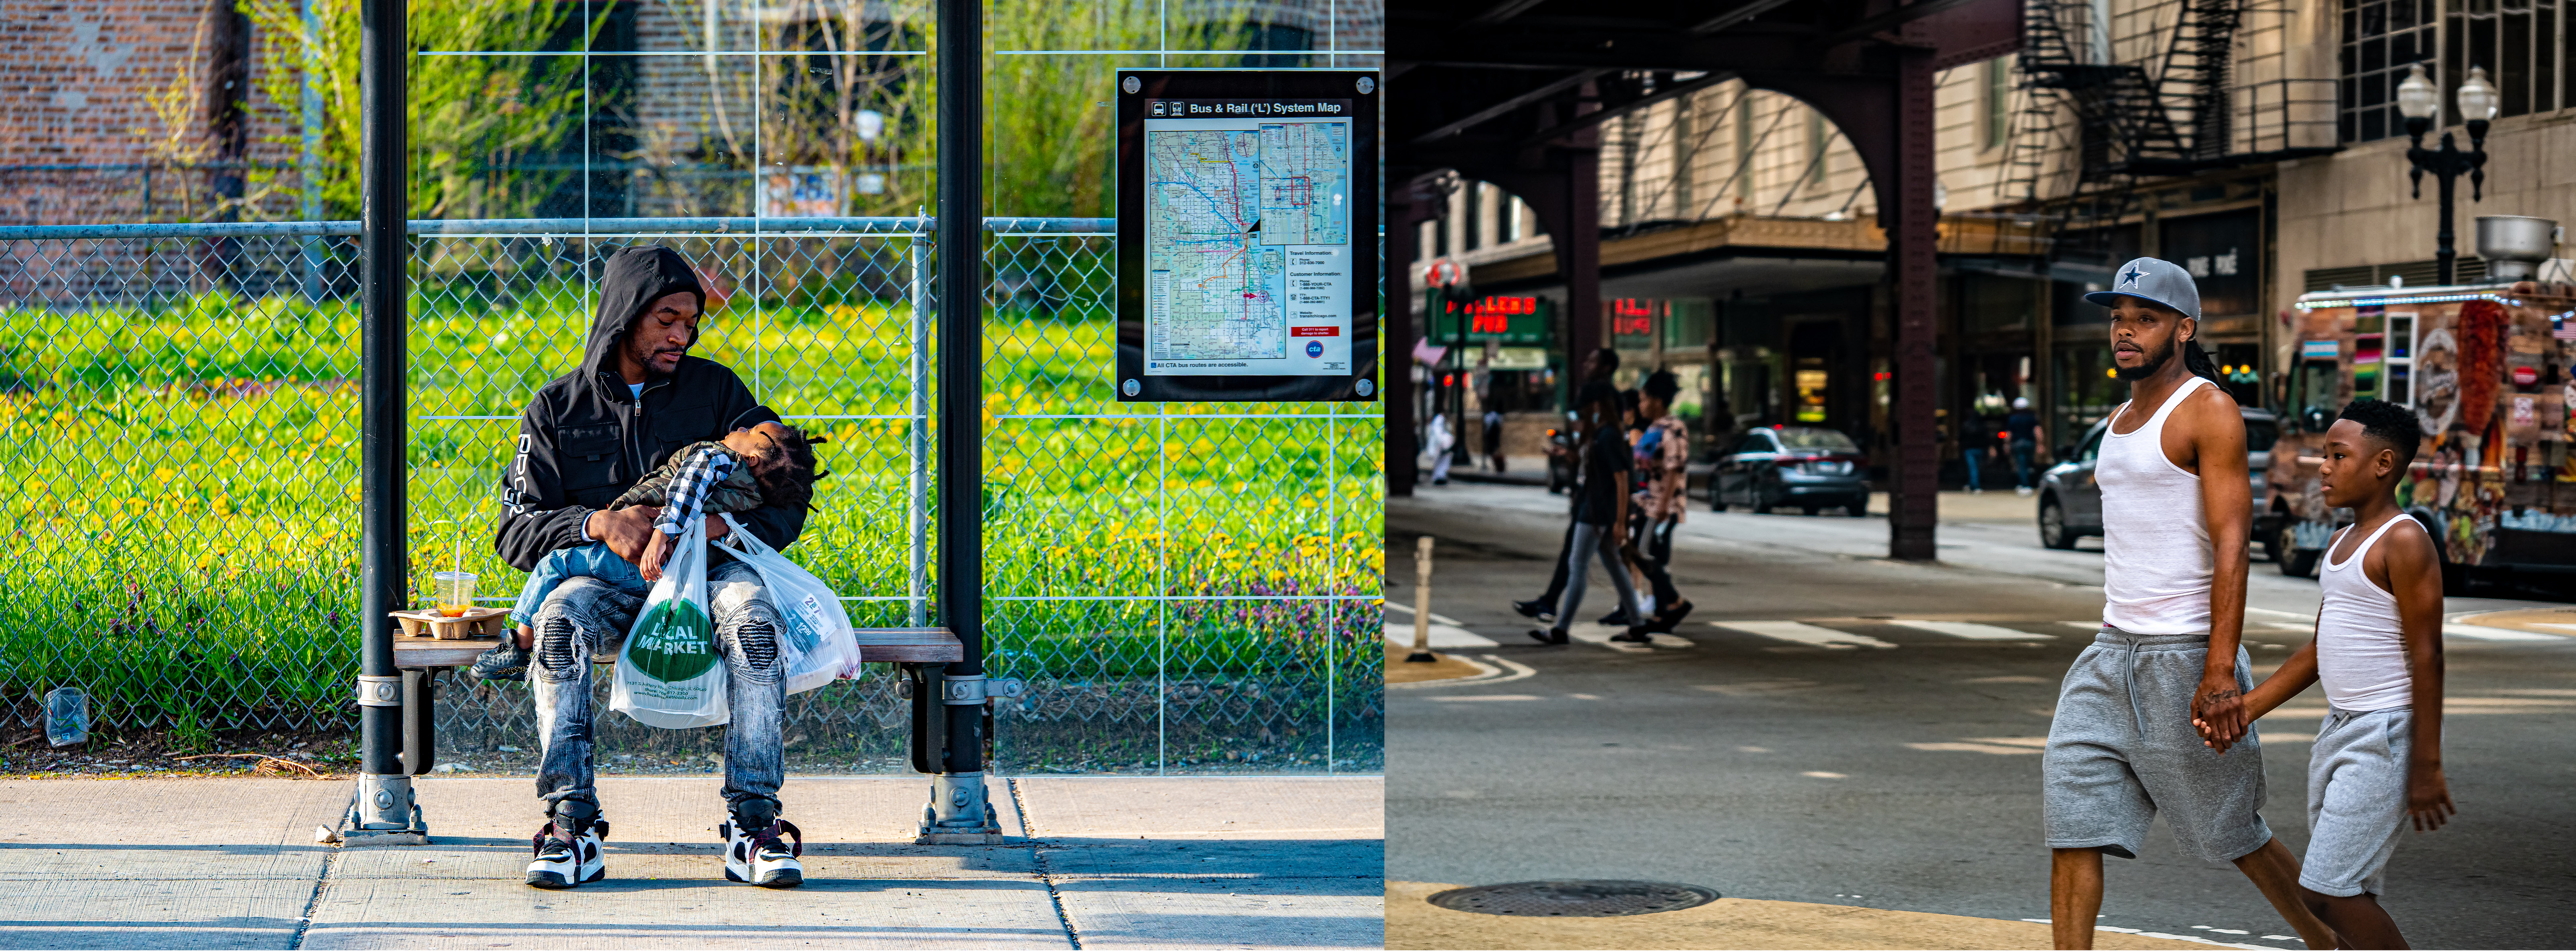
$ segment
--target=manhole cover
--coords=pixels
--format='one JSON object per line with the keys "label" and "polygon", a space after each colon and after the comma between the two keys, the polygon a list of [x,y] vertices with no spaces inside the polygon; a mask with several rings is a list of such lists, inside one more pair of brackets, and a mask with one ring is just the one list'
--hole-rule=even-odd
{"label": "manhole cover", "polygon": [[1648,914],[1684,909],[1705,904],[1720,897],[1715,891],[1697,886],[1659,882],[1603,880],[1560,880],[1523,882],[1456,889],[1435,894],[1428,901],[1439,907],[1466,912],[1531,917],[1602,917]]}

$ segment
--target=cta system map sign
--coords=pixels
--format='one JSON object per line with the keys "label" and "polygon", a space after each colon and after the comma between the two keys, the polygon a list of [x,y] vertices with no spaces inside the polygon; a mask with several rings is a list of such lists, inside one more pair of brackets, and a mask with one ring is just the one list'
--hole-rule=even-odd
{"label": "cta system map sign", "polygon": [[1378,320],[1377,78],[1374,70],[1123,70],[1118,73],[1119,164],[1118,218],[1119,394],[1122,401],[1374,401]]}

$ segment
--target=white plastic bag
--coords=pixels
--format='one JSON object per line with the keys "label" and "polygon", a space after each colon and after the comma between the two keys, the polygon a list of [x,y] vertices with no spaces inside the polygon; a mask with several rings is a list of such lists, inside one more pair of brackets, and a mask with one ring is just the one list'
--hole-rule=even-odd
{"label": "white plastic bag", "polygon": [[834,591],[825,582],[776,552],[727,514],[723,516],[733,530],[717,544],[727,546],[731,554],[760,574],[782,619],[781,651],[787,667],[786,690],[790,695],[807,691],[839,678],[855,676],[861,660],[853,626]]}
{"label": "white plastic bag", "polygon": [[646,725],[677,730],[729,723],[728,670],[717,650],[707,586],[704,520],[695,518],[677,538],[661,579],[654,584],[622,647],[612,689],[610,707]]}

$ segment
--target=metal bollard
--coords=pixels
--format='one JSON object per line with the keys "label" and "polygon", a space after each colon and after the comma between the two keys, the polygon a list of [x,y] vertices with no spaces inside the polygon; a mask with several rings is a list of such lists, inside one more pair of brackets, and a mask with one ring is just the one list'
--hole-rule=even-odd
{"label": "metal bollard", "polygon": [[1412,653],[1406,658],[1407,662],[1432,663],[1438,658],[1430,649],[1429,632],[1431,621],[1430,585],[1433,569],[1434,538],[1426,535],[1418,538],[1416,555],[1417,571],[1417,592],[1415,602],[1414,636]]}

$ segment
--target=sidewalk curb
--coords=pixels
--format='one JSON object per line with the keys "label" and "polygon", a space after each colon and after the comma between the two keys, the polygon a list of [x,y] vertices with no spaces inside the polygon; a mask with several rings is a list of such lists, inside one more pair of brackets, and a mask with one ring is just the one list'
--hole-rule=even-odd
{"label": "sidewalk curb", "polygon": [[[1668,949],[2044,949],[2052,945],[2047,924],[1812,903],[1724,898],[1700,907],[1647,915],[1600,918],[1523,918],[1453,911],[1428,904],[1428,897],[1458,885],[1388,880],[1386,884],[1386,947],[1390,949]],[[2169,940],[2098,931],[2095,946],[2104,949],[2181,949],[2214,947],[2212,943]]]}

